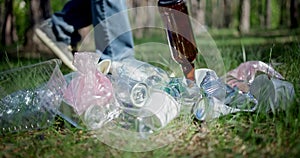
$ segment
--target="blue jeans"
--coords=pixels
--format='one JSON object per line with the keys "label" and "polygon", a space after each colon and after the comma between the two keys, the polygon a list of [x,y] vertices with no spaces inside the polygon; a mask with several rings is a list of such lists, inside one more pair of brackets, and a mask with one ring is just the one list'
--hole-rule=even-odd
{"label": "blue jeans", "polygon": [[82,39],[78,31],[78,30],[89,25],[93,24],[94,28],[95,44],[96,48],[96,52],[101,54],[101,59],[105,59],[120,60],[130,57],[134,57],[134,53],[133,48],[134,47],[132,34],[126,10],[126,0],[71,0],[66,3],[61,11],[57,12],[52,15],[53,29],[55,36],[56,34],[57,39],[71,45],[75,45]]}

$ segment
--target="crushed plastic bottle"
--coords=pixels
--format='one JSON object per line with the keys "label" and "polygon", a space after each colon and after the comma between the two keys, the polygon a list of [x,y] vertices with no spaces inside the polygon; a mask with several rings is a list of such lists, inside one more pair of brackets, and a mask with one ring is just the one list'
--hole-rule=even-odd
{"label": "crushed plastic bottle", "polygon": [[126,116],[128,118],[135,118],[133,125],[137,131],[145,134],[147,133],[149,134],[162,128],[165,126],[179,114],[180,110],[180,104],[177,102],[180,98],[180,94],[175,84],[172,84],[171,80],[166,72],[160,68],[138,60],[134,59],[126,59],[119,62],[113,62],[112,65],[111,78],[114,89],[117,102],[119,103],[123,113],[122,116]]}
{"label": "crushed plastic bottle", "polygon": [[6,71],[0,73],[0,131],[4,133],[9,132],[16,132],[37,129],[45,128],[51,125],[54,121],[55,116],[62,100],[62,94],[66,84],[62,74],[59,68],[61,61],[57,59],[47,61]]}
{"label": "crushed plastic bottle", "polygon": [[[284,77],[269,65],[260,61],[251,61],[240,64],[236,69],[230,71],[223,77],[219,78],[212,70],[206,69],[201,69],[195,70],[196,82],[202,90],[203,96],[196,104],[193,108],[193,113],[196,118],[200,120],[210,120],[225,115],[242,111],[247,112],[251,112],[255,111],[262,112],[267,112],[272,111],[273,113],[278,109],[286,110],[289,103],[293,100],[295,93],[294,88],[292,84],[284,80]],[[257,75],[257,72],[261,72],[265,74]]]}
{"label": "crushed plastic bottle", "polygon": [[[89,129],[94,130],[99,129],[109,122],[115,122],[119,126],[147,135],[164,127],[173,119],[177,116],[180,110],[180,105],[176,100],[180,98],[176,88],[169,85],[170,79],[167,73],[161,69],[144,62],[133,59],[124,59],[126,60],[110,63],[106,62],[105,64],[101,63],[94,65],[92,59],[97,59],[97,57],[86,57],[89,56],[94,56],[94,54],[84,53],[80,55],[75,53],[75,61],[78,59],[83,60],[90,65],[101,66],[100,70],[107,73],[106,77],[110,80],[113,89],[109,92],[114,95],[108,97],[105,95],[95,97],[91,94],[89,95],[84,95],[84,88],[78,89],[78,88],[87,86],[88,82],[82,82],[70,84],[78,78],[82,72],[73,72],[65,76],[68,86],[64,94],[64,100],[62,105],[60,108],[60,115],[75,126],[79,128],[86,127]],[[70,102],[70,97],[79,96],[85,96],[83,101],[87,101],[93,98],[99,98],[108,99],[105,103],[101,101],[101,103],[90,104],[83,109],[79,114],[76,106],[82,107],[80,105],[76,105],[71,103],[81,103],[77,101]],[[92,89],[96,88],[105,83],[96,82]],[[87,76],[93,74],[92,72],[80,77],[92,79]],[[76,67],[79,71],[82,69],[77,66]],[[80,97],[76,97],[72,99],[80,99]],[[110,73],[106,70],[110,68]],[[89,92],[94,91],[89,88]],[[91,79],[89,82],[93,82]]]}
{"label": "crushed plastic bottle", "polygon": [[172,96],[165,92],[161,90],[152,89],[147,103],[146,104],[139,112],[138,116],[139,126],[139,132],[148,133],[146,132],[152,133],[164,127],[178,115],[180,110],[180,106]]}
{"label": "crushed plastic bottle", "polygon": [[[285,110],[289,104],[293,99],[295,94],[293,85],[285,80],[283,76],[272,67],[268,64],[261,61],[249,61],[241,64],[236,68],[230,71],[225,75],[227,83],[230,87],[234,87],[239,89],[244,92],[252,94],[258,101],[258,110],[266,112],[272,111],[273,113],[279,109]],[[264,73],[258,76],[258,72]]]}
{"label": "crushed plastic bottle", "polygon": [[232,88],[224,83],[222,79],[217,77],[216,73],[212,70],[208,69],[198,69],[194,72],[196,72],[196,82],[202,90],[203,96],[195,105],[192,110],[195,117],[199,120],[204,120],[208,121],[212,119],[217,118],[221,116],[242,111],[248,112],[252,112],[256,110],[257,104],[257,100],[253,96],[253,95],[249,93],[245,93],[236,88]]}
{"label": "crushed plastic bottle", "polygon": [[129,58],[118,62],[112,62],[111,75],[112,73],[111,79],[114,88],[117,93],[116,94],[117,99],[120,100],[123,105],[133,106],[133,108],[141,108],[146,103],[149,96],[149,88],[155,88],[168,83],[169,82],[169,78],[167,73],[161,69],[157,67],[151,65],[145,62],[140,61],[133,58]]}
{"label": "crushed plastic bottle", "polygon": [[167,87],[166,89],[165,87],[165,91],[169,94],[177,101],[180,106],[180,113],[183,114],[190,114],[192,111],[192,109],[197,102],[202,98],[201,90],[194,81],[189,80],[185,78],[178,78],[172,77]]}
{"label": "crushed plastic bottle", "polygon": [[279,109],[282,110],[286,110],[290,104],[293,99],[294,99],[295,93],[293,85],[289,82],[282,80],[278,78],[271,77],[271,78],[265,74],[260,74],[262,75],[259,75],[255,78],[250,86],[250,92],[257,98],[259,106],[258,110],[263,112],[267,112],[271,111],[271,112],[275,113],[275,111]]}

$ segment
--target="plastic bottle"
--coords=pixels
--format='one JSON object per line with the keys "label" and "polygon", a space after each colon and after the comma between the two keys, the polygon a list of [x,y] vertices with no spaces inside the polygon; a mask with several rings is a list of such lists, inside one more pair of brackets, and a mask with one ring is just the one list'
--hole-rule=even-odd
{"label": "plastic bottle", "polygon": [[251,93],[257,98],[258,102],[259,109],[257,110],[260,112],[268,112],[270,111],[274,113],[278,110],[287,110],[291,104],[295,97],[295,92],[293,84],[287,81],[280,79],[276,77],[271,77],[265,74],[260,74],[254,79],[250,86],[250,93]]}
{"label": "plastic bottle", "polygon": [[200,98],[195,104],[192,111],[196,119],[200,120],[204,120],[208,121],[212,119],[217,118],[221,116],[242,111],[247,112],[252,112],[256,110],[257,106],[257,100],[249,93],[243,93],[236,87],[232,88],[223,82],[216,74],[213,70],[207,69],[197,69],[195,74],[196,78],[196,83],[201,89],[201,93],[203,93],[203,97]]}
{"label": "plastic bottle", "polygon": [[[128,118],[135,118],[131,125],[135,130],[145,136],[164,127],[179,114],[180,108],[179,100],[180,96],[179,91],[174,86],[170,84],[170,79],[167,73],[163,70],[150,64],[134,59],[125,59],[119,62],[113,62],[112,65],[111,78],[114,89],[117,102],[119,103],[122,110],[121,116]],[[131,124],[125,122],[122,124]]]}
{"label": "plastic bottle", "polygon": [[59,68],[61,61],[57,59],[50,60],[39,63],[9,70],[0,73],[0,132],[3,133],[24,131],[45,128],[51,125],[54,121],[57,110],[61,103],[63,91],[66,85],[62,74]]}
{"label": "plastic bottle", "polygon": [[111,80],[115,91],[116,98],[122,102],[126,106],[134,108],[140,108],[144,106],[149,96],[149,88],[158,88],[162,85],[166,85],[169,81],[168,74],[163,70],[157,67],[151,65],[145,62],[140,61],[132,58],[128,59],[125,59],[119,62],[112,62]]}

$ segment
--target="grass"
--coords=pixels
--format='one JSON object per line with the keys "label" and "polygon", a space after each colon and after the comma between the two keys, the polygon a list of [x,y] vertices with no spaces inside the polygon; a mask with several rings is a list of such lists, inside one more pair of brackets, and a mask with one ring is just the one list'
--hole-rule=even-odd
{"label": "grass", "polygon": [[[300,43],[296,42],[277,42],[279,41],[257,42],[254,37],[253,42],[245,40],[244,47],[247,61],[252,60],[260,60],[268,63],[271,62],[275,69],[281,73],[289,82],[293,83],[296,93],[296,98],[286,111],[278,111],[275,113],[239,113],[225,116],[209,122],[192,121],[178,120],[177,123],[184,126],[178,126],[173,131],[171,127],[169,133],[176,135],[176,139],[173,143],[158,149],[147,152],[130,152],[114,149],[95,138],[93,132],[77,129],[73,127],[58,117],[55,124],[48,128],[39,130],[25,132],[4,134],[0,136],[0,156],[3,157],[102,157],[286,157],[298,157],[300,154],[300,119],[299,97],[300,87]],[[241,44],[232,44],[236,39],[230,40],[216,37],[216,42],[221,53],[226,70],[232,70],[244,61]],[[18,66],[39,62],[44,59],[32,60],[2,58],[0,69],[3,70]],[[147,42],[147,39],[143,39],[137,44]],[[150,60],[144,56],[138,56],[138,58]],[[67,68],[63,67],[64,74],[69,71]],[[153,48],[153,52],[160,51]],[[169,126],[173,126],[172,122]]]}

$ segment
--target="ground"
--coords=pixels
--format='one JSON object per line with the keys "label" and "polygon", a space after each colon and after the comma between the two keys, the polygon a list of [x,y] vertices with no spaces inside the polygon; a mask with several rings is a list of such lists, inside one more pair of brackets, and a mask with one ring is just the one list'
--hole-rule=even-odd
{"label": "ground", "polygon": [[[275,69],[283,75],[285,79],[293,84],[295,89],[296,95],[294,100],[286,111],[279,110],[275,113],[256,112],[250,113],[240,113],[229,115],[207,122],[202,122],[189,117],[192,120],[183,120],[177,119],[169,125],[167,131],[174,136],[175,140],[171,143],[156,150],[145,152],[129,152],[116,149],[105,144],[100,140],[94,137],[95,132],[91,131],[81,130],[73,127],[62,119],[58,118],[52,126],[44,129],[15,133],[3,133],[0,137],[0,157],[58,157],[62,156],[67,157],[286,157],[298,157],[300,153],[300,116],[299,99],[300,81],[299,77],[300,73],[300,47],[299,36],[288,31],[274,31],[267,33],[258,31],[254,34],[241,38],[231,31],[224,31],[212,32],[213,38],[216,42],[223,59],[224,65],[226,70],[230,70],[236,67],[245,60],[259,60],[268,63],[272,63]],[[1,71],[14,67],[42,61],[44,59],[25,59],[21,58],[13,59],[9,57],[4,57],[1,62]],[[137,45],[151,41],[162,42],[159,36],[154,36],[150,38],[137,39]],[[137,59],[154,61],[152,57],[137,54]],[[198,66],[202,68],[206,66],[200,57]],[[158,53],[160,49],[152,48],[152,54]],[[69,71],[66,67],[62,66],[63,73],[68,73]]]}

